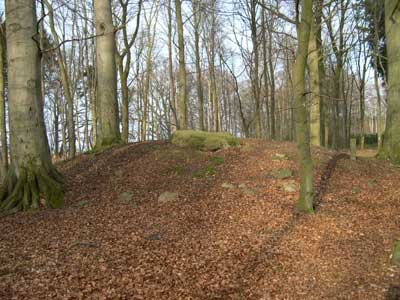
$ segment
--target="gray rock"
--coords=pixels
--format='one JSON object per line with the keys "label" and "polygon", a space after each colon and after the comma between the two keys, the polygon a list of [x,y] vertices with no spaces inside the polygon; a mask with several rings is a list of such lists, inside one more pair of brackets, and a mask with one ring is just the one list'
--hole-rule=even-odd
{"label": "gray rock", "polygon": [[294,181],[287,181],[289,182],[284,182],[282,185],[282,189],[286,192],[297,192],[299,188],[298,187],[297,183]]}
{"label": "gray rock", "polygon": [[228,183],[222,183],[221,187],[224,188],[228,189],[232,189],[236,187],[232,184]]}
{"label": "gray rock", "polygon": [[178,200],[178,193],[174,192],[165,192],[161,194],[160,194],[158,198],[158,202],[162,203],[166,203],[171,202]]}
{"label": "gray rock", "polygon": [[275,161],[287,160],[289,158],[285,155],[286,154],[276,153],[272,156],[272,160]]}
{"label": "gray rock", "polygon": [[285,179],[289,178],[293,176],[293,171],[291,169],[283,168],[285,169],[280,169],[272,171],[271,174],[275,179]]}
{"label": "gray rock", "polygon": [[159,240],[161,239],[161,235],[158,231],[157,233],[155,233],[145,237],[146,240],[154,241]]}
{"label": "gray rock", "polygon": [[252,196],[257,194],[257,191],[255,189],[246,187],[247,188],[243,188],[242,190],[243,194],[248,196]]}
{"label": "gray rock", "polygon": [[119,199],[122,201],[123,201],[127,202],[132,201],[133,197],[133,193],[131,191],[127,191],[125,192],[124,192],[119,195]]}
{"label": "gray rock", "polygon": [[114,173],[116,177],[122,177],[123,175],[123,171],[119,169],[114,172]]}

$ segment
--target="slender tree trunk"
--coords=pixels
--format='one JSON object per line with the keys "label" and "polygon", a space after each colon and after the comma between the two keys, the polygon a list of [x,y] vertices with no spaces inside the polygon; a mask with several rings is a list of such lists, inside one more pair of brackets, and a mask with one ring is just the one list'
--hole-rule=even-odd
{"label": "slender tree trunk", "polygon": [[0,189],[0,210],[17,211],[23,209],[38,208],[40,204],[39,198],[41,194],[49,207],[59,207],[63,205],[62,177],[53,166],[51,162],[50,152],[43,120],[40,65],[40,56],[37,45],[32,37],[38,35],[35,5],[35,0],[15,0],[6,2],[7,28],[7,50],[9,87],[8,91],[10,126],[10,141],[12,158],[9,172]]}
{"label": "slender tree trunk", "polygon": [[177,107],[176,103],[175,86],[173,71],[173,66],[172,39],[172,13],[171,0],[168,0],[168,55],[168,63],[169,85],[169,93],[170,99],[173,118],[172,131],[176,130],[178,124]]}
{"label": "slender tree trunk", "polygon": [[181,7],[181,0],[175,0],[175,9],[177,25],[178,33],[178,52],[179,60],[179,81],[178,85],[179,91],[179,129],[187,129],[187,107],[186,84],[186,75],[185,54],[183,25]]}
{"label": "slender tree trunk", "polygon": [[274,24],[272,18],[266,22],[268,35],[268,53],[269,57],[268,61],[269,69],[270,91],[270,135],[272,140],[276,139],[276,112],[276,98],[275,100],[276,92],[275,75],[275,70],[273,60],[273,47],[272,49],[273,43],[273,38],[272,33]]}
{"label": "slender tree trunk", "polygon": [[309,213],[313,213],[314,209],[313,204],[313,170],[310,147],[310,131],[308,121],[305,91],[305,72],[306,68],[309,44],[311,24],[313,22],[313,18],[312,8],[313,0],[302,0],[301,21],[298,25],[298,38],[299,42],[293,74],[294,78],[294,83],[296,110],[296,129],[299,154],[300,174],[300,197],[296,206],[298,210]]}
{"label": "slender tree trunk", "polygon": [[262,133],[261,130],[262,126],[261,125],[261,115],[260,102],[259,79],[259,57],[258,49],[259,41],[258,43],[257,20],[257,0],[251,0],[250,3],[251,32],[251,36],[253,49],[254,62],[253,66],[252,79],[252,85],[253,95],[255,102],[255,130],[257,138],[261,138]]}
{"label": "slender tree trunk", "polygon": [[394,163],[399,164],[400,162],[400,5],[398,4],[399,0],[385,0],[385,25],[387,45],[388,71],[387,104],[388,102],[387,112],[386,128],[383,145],[382,154]]}
{"label": "slender tree trunk", "polygon": [[99,123],[96,147],[100,148],[104,146],[108,146],[121,141],[119,126],[118,104],[117,95],[117,76],[115,58],[115,40],[114,27],[112,21],[111,1],[105,0],[94,0],[94,9],[96,33],[97,89],[97,110],[99,117]]}
{"label": "slender tree trunk", "polygon": [[4,59],[6,55],[5,50],[5,38],[2,24],[2,20],[0,18],[0,128],[1,150],[1,164],[0,177],[3,178],[6,176],[8,169],[8,147],[7,143],[6,120],[6,111],[5,90],[5,75],[4,77],[5,72]]}
{"label": "slender tree trunk", "polygon": [[204,100],[202,82],[202,74],[200,58],[200,31],[199,33],[200,27],[200,21],[201,17],[200,6],[200,0],[194,0],[192,4],[193,9],[194,21],[194,37],[195,39],[194,43],[195,53],[196,75],[196,85],[198,101],[199,125],[200,130],[204,130]]}
{"label": "slender tree trunk", "polygon": [[64,94],[67,100],[67,126],[69,146],[68,151],[68,155],[71,159],[75,156],[76,152],[76,148],[75,144],[76,140],[75,130],[74,115],[74,107],[73,102],[74,100],[71,91],[71,86],[69,77],[65,66],[64,57],[62,54],[59,39],[55,27],[53,10],[51,4],[46,0],[45,3],[47,7],[48,11],[50,26],[51,31],[56,49],[57,59],[61,77],[61,82],[64,90]]}
{"label": "slender tree trunk", "polygon": [[267,51],[266,28],[267,19],[265,8],[265,0],[262,0],[262,14],[261,19],[262,17],[261,31],[262,35],[261,39],[262,43],[263,73],[263,77],[264,83],[263,81],[264,89],[264,100],[266,107],[266,114],[267,118],[266,125],[266,131],[269,137],[271,137],[270,130],[270,121],[271,117],[269,109],[269,102],[268,98],[269,90],[269,81]]}
{"label": "slender tree trunk", "polygon": [[380,91],[379,81],[378,62],[380,59],[378,54],[379,50],[379,18],[378,16],[379,12],[376,6],[374,12],[374,51],[373,55],[374,79],[375,87],[377,95],[377,126],[378,148],[378,154],[382,149],[382,134],[383,130],[382,125],[383,127],[382,114],[382,99]]}
{"label": "slender tree trunk", "polygon": [[321,101],[320,97],[321,93],[320,88],[321,86],[319,69],[320,53],[318,48],[317,37],[316,32],[317,34],[316,22],[312,22],[311,27],[310,39],[309,44],[309,54],[308,61],[310,81],[311,96],[310,119],[310,132],[311,144],[315,146],[320,146],[321,137],[320,118],[320,105]]}

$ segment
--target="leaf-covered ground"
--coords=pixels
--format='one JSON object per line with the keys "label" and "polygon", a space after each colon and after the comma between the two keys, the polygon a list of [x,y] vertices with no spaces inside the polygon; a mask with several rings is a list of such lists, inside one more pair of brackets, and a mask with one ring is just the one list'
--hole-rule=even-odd
{"label": "leaf-covered ground", "polygon": [[[270,143],[248,140],[243,147],[212,153],[203,153],[163,143],[133,144],[112,149],[97,155],[87,154],[59,165],[66,178],[66,208],[19,214],[0,218],[0,299],[294,299],[354,299],[387,300],[400,299],[400,269],[390,265],[389,257],[395,239],[400,237],[400,169],[369,157],[353,161],[345,158],[338,161],[319,202],[316,216],[303,216],[295,214],[293,209],[297,196],[298,177],[295,145],[288,143]],[[314,149],[316,186],[335,153],[326,150]],[[291,178],[278,179],[273,171],[289,168],[293,173]],[[178,198],[160,201],[159,196],[166,191]]]}

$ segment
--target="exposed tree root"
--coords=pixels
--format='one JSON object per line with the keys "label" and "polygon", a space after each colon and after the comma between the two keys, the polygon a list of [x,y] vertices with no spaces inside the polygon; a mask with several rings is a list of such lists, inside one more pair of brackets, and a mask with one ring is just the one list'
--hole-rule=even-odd
{"label": "exposed tree root", "polygon": [[24,169],[19,171],[19,176],[17,177],[14,171],[10,170],[3,182],[0,188],[0,210],[12,213],[22,210],[38,209],[42,203],[51,208],[58,208],[63,206],[64,200],[63,184],[62,175],[54,168],[50,168],[48,172],[45,167],[34,170],[30,170]]}
{"label": "exposed tree root", "polygon": [[327,187],[328,182],[332,175],[334,171],[338,161],[342,159],[348,159],[350,155],[343,153],[339,153],[329,160],[328,164],[325,169],[324,172],[321,177],[319,185],[315,188],[314,204],[314,208],[318,206],[318,205],[321,201]]}

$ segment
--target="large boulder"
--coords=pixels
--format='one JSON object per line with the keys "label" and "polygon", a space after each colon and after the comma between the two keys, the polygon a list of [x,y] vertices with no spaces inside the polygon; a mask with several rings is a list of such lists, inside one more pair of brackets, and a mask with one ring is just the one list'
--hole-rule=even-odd
{"label": "large boulder", "polygon": [[178,130],[173,133],[171,141],[175,145],[191,147],[198,150],[207,151],[215,151],[226,148],[240,145],[240,141],[229,133],[225,132],[209,132],[190,130]]}

